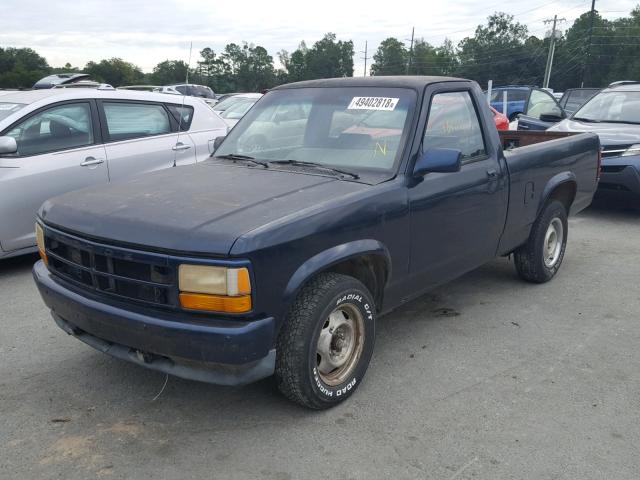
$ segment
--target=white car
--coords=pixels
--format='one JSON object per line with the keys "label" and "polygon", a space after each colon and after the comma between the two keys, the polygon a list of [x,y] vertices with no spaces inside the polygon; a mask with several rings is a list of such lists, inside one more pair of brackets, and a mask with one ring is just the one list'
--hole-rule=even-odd
{"label": "white car", "polygon": [[255,98],[241,98],[234,103],[223,111],[219,112],[220,116],[225,122],[229,128],[232,128],[251,108],[259,99],[259,97]]}
{"label": "white car", "polygon": [[214,111],[220,114],[229,108],[237,103],[246,101],[250,99],[256,101],[264,95],[260,93],[237,93],[228,97],[223,100],[218,102],[215,106],[212,107]]}
{"label": "white car", "polygon": [[66,192],[152,171],[200,162],[208,158],[213,149],[215,139],[226,134],[228,129],[223,120],[198,98],[131,91],[79,89],[51,89],[10,93],[0,96],[0,258],[36,251],[34,224],[37,211],[42,203],[49,198]]}

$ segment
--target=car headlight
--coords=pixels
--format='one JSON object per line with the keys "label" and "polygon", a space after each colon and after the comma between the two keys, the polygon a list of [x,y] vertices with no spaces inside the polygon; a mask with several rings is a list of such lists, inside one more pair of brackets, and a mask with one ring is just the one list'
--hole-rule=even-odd
{"label": "car headlight", "polygon": [[633,144],[624,151],[621,156],[627,156],[640,155],[640,144]]}
{"label": "car headlight", "polygon": [[184,264],[179,266],[178,275],[179,295],[181,306],[186,309],[232,313],[244,313],[250,311],[252,307],[251,296],[251,286],[249,273],[247,267],[232,268],[217,266],[195,265]]}
{"label": "car headlight", "polygon": [[44,231],[42,227],[39,223],[35,223],[35,229],[36,239],[38,251],[41,258],[45,264],[48,264],[48,258],[46,254],[45,240],[44,235]]}

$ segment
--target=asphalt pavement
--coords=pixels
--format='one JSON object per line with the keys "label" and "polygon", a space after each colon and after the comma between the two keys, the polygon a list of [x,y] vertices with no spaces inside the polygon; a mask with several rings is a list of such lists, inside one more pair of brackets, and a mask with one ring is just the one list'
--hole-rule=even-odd
{"label": "asphalt pavement", "polygon": [[380,319],[373,359],[362,385],[346,403],[326,412],[310,412],[283,399],[268,379],[243,388],[218,387],[169,377],[163,391],[166,376],[105,356],[64,333],[55,325],[36,290],[30,271],[34,256],[0,261],[0,479],[279,479],[533,479],[537,480],[638,479],[640,468],[640,211],[601,203],[570,220],[569,243],[561,272],[550,284],[532,285],[519,280],[509,259],[496,260]]}

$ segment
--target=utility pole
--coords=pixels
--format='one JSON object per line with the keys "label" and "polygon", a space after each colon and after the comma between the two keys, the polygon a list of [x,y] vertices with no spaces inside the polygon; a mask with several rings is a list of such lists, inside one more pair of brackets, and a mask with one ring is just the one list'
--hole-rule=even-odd
{"label": "utility pole", "polygon": [[[555,14],[553,20],[543,20],[545,24],[553,22],[553,26],[551,32],[550,39],[550,43],[547,61],[545,71],[543,83],[543,88],[548,88],[553,62],[554,55],[555,51],[555,44],[557,36],[560,32],[556,30],[556,26],[558,21],[557,16]],[[560,19],[559,22],[564,22],[566,19]]]}
{"label": "utility pole", "polygon": [[411,65],[413,53],[414,35],[414,33],[415,27],[412,27],[411,43],[410,44],[409,57],[406,69],[406,73],[408,76]]}
{"label": "utility pole", "polygon": [[590,15],[589,37],[587,51],[583,65],[581,79],[581,89],[584,85],[585,72],[588,66],[586,61],[590,60],[591,55],[591,51],[593,31],[595,12],[595,1],[597,0],[592,0]]}
{"label": "utility pole", "polygon": [[364,71],[363,76],[367,77],[367,62],[368,58],[369,58],[367,54],[368,50],[368,43],[369,42],[365,41],[365,48],[364,52],[361,51],[360,53],[364,53],[364,57],[362,57],[364,60]]}

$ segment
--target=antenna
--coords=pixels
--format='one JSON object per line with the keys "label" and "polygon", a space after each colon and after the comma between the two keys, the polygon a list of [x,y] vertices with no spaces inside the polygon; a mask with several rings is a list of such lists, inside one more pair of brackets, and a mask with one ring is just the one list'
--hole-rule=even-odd
{"label": "antenna", "polygon": [[[181,127],[184,109],[185,100],[186,94],[186,89],[183,95],[181,108],[179,114],[178,134],[177,134],[175,147],[173,147],[174,153],[173,167],[176,167],[177,155],[179,150],[181,150],[182,144],[180,143],[180,139]],[[193,42],[191,42],[190,47],[186,73],[185,80],[186,88],[188,88],[189,78],[189,73],[192,51]]]}

